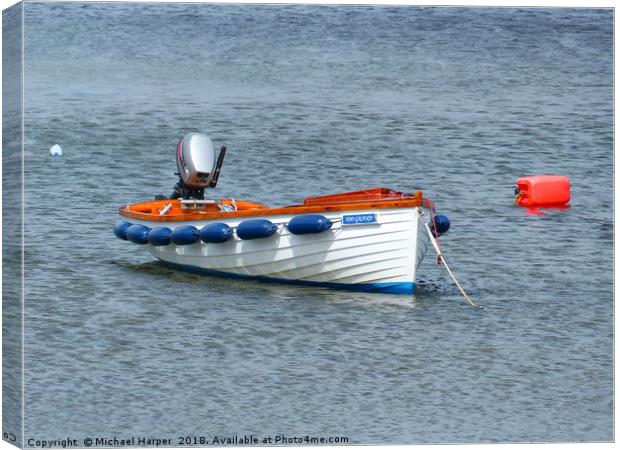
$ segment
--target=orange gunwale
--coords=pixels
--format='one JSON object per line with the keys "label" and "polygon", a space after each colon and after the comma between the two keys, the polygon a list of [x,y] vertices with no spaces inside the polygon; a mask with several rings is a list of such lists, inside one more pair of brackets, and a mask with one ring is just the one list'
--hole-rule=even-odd
{"label": "orange gunwale", "polygon": [[[422,197],[422,191],[411,194],[402,193],[385,188],[376,188],[366,190],[323,196],[307,198],[304,203],[282,207],[270,208],[258,203],[243,201],[236,201],[237,211],[220,211],[217,202],[205,205],[199,209],[182,209],[180,199],[171,199],[142,202],[120,207],[119,212],[121,216],[141,220],[156,222],[196,221],[201,220],[224,219],[233,219],[239,217],[290,215],[310,213],[349,211],[354,210],[407,208],[423,206],[434,210],[431,200]],[[233,199],[224,199],[219,201],[219,205],[232,205]],[[172,206],[166,215],[158,215],[166,205]]]}

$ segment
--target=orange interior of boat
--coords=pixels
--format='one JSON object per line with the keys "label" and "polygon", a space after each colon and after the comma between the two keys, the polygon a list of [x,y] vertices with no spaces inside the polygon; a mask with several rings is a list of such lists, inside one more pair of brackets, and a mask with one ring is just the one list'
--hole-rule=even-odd
{"label": "orange interior of boat", "polygon": [[328,212],[367,209],[387,209],[422,206],[432,208],[430,200],[422,198],[422,191],[410,194],[396,191],[386,188],[369,189],[329,195],[306,198],[303,203],[283,207],[271,208],[259,203],[229,199],[223,199],[219,201],[183,201],[179,199],[170,199],[142,202],[124,206],[119,209],[120,214],[125,217],[150,221],[163,222],[206,220],[221,218],[226,218],[260,216],[269,216],[285,214],[298,214]]}

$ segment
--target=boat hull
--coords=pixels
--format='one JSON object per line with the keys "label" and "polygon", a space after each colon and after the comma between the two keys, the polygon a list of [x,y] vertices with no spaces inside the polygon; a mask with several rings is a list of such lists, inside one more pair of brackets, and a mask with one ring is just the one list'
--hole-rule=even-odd
{"label": "boat hull", "polygon": [[[324,213],[325,217],[334,222],[332,228],[317,234],[294,235],[284,226],[295,216],[291,215],[265,216],[268,220],[279,225],[277,232],[267,238],[242,240],[235,236],[227,242],[215,244],[199,242],[188,245],[145,246],[153,256],[169,266],[184,270],[203,274],[307,285],[317,285],[362,291],[409,294],[414,293],[416,270],[423,258],[429,244],[419,212],[422,208],[412,207],[381,210],[366,210]],[[222,222],[236,229],[244,218],[232,218],[227,220],[190,221],[169,223],[175,227],[190,225],[200,228],[214,222]],[[343,223],[344,215],[376,214],[376,223],[350,224]],[[161,223],[139,220],[132,220],[150,227],[161,226]]]}
{"label": "boat hull", "polygon": [[245,275],[203,268],[195,266],[173,263],[160,259],[161,263],[168,267],[202,275],[236,279],[251,280],[270,283],[284,283],[305,286],[315,286],[336,289],[363,292],[368,292],[396,294],[413,294],[415,291],[415,282],[392,282],[348,284],[350,283],[322,282],[281,278],[277,278],[269,276],[257,276]]}

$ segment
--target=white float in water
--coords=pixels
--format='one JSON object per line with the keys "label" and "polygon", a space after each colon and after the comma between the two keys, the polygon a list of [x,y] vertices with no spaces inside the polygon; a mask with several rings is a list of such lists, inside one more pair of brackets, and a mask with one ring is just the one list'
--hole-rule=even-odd
{"label": "white float in water", "polygon": [[50,154],[53,156],[61,156],[62,154],[62,149],[60,145],[56,144],[50,148]]}

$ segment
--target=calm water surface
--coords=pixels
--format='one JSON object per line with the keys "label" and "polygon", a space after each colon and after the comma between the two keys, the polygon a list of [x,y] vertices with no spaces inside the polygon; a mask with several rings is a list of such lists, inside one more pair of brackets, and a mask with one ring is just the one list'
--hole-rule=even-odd
{"label": "calm water surface", "polygon": [[[26,206],[26,438],[146,435],[156,437],[232,435],[347,436],[352,443],[425,443],[515,441],[609,441],[613,439],[612,148],[613,144],[612,11],[600,9],[518,9],[211,5],[189,4],[25,4]],[[208,131],[216,144],[229,146],[216,194],[278,205],[300,201],[307,196],[379,186],[408,191],[423,189],[452,220],[452,230],[441,240],[448,259],[468,292],[483,308],[471,309],[430,254],[422,265],[416,296],[379,295],[202,277],[163,268],[140,247],[115,239],[111,232],[118,206],[170,192],[175,182],[175,145],[187,131]],[[512,206],[513,184],[518,176],[546,173],[566,174],[572,181],[572,209],[533,215]],[[58,142],[66,152],[61,158],[50,158],[48,149]]]}

